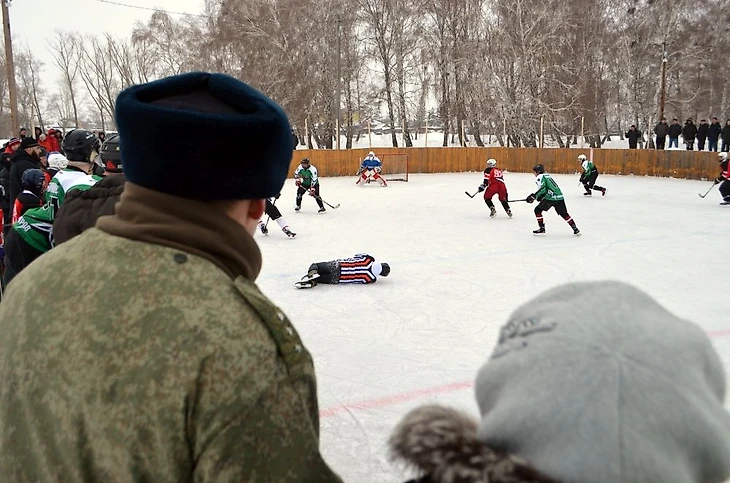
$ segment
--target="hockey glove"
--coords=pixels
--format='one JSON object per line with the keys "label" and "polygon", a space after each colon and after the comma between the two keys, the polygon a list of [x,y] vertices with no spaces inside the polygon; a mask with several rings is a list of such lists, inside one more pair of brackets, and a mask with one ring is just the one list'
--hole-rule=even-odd
{"label": "hockey glove", "polygon": [[535,195],[531,193],[526,198],[526,202],[529,203],[533,203],[536,199]]}
{"label": "hockey glove", "polygon": [[297,187],[301,187],[302,183],[302,180],[301,179],[297,179],[296,178],[295,183]]}
{"label": "hockey glove", "polygon": [[723,179],[721,175],[720,177],[716,178],[714,184],[716,184],[721,183],[724,179],[724,177]]}
{"label": "hockey glove", "polygon": [[309,192],[310,196],[313,196],[313,198],[316,194],[315,188],[313,187],[311,188],[310,188]]}
{"label": "hockey glove", "polygon": [[478,192],[483,192],[485,189],[485,185],[481,184],[478,188]]}

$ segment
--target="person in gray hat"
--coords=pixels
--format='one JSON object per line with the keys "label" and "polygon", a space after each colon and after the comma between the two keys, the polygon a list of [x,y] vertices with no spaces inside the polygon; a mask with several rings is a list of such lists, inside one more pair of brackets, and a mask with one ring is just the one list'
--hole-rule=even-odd
{"label": "person in gray hat", "polygon": [[[0,475],[5,482],[341,482],[320,454],[317,391],[312,358],[288,317],[261,292],[255,283],[262,266],[262,255],[253,237],[267,198],[278,194],[284,183],[293,153],[290,125],[281,107],[261,93],[228,75],[194,72],[131,87],[119,93],[114,114],[119,131],[121,165],[128,180],[113,215],[99,218],[95,226],[41,256],[12,281],[0,306]],[[230,164],[230,140],[234,138],[246,146],[246,156]],[[53,304],[39,303],[39,286],[55,294]],[[188,134],[204,131],[204,139]]]}
{"label": "person in gray hat", "polygon": [[[565,285],[547,291],[516,310],[500,332],[498,343],[487,363],[478,372],[475,388],[481,421],[450,408],[430,406],[415,409],[400,422],[389,441],[393,457],[408,464],[424,475],[423,482],[479,482],[648,483],[720,483],[730,477],[730,414],[723,406],[726,390],[726,379],[723,365],[706,334],[697,325],[674,316],[646,294],[629,285],[617,282],[593,282]],[[591,306],[590,315],[581,308]]]}

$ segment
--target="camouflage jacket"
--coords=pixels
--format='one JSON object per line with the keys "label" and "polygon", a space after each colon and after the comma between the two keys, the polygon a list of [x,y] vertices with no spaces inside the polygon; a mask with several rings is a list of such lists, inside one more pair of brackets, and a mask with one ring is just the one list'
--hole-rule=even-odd
{"label": "camouflage jacket", "polygon": [[[23,482],[339,482],[338,476],[325,464],[319,450],[319,423],[313,360],[286,316],[263,295],[252,281],[260,268],[260,252],[250,236],[235,229],[225,234],[220,220],[201,231],[219,229],[220,241],[240,236],[252,268],[234,278],[206,257],[167,246],[116,236],[94,227],[36,260],[12,282],[0,307],[0,473],[2,481]],[[129,183],[115,216],[99,219],[113,221],[124,212]],[[41,300],[39,290],[49,290],[54,300]],[[197,221],[202,213],[174,214]],[[145,227],[145,219],[137,216],[133,223]],[[179,201],[181,213],[193,206]],[[216,239],[208,233],[199,234],[199,239]],[[192,232],[186,239],[197,240]]]}

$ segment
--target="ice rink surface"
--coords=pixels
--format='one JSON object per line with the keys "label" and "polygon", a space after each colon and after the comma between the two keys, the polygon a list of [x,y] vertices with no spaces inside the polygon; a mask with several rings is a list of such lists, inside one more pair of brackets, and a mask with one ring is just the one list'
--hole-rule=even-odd
{"label": "ice rink surface", "polygon": [[[454,406],[478,416],[473,393],[473,377],[494,348],[499,328],[515,308],[545,289],[570,281],[612,279],[632,283],[650,294],[671,311],[700,325],[707,331],[726,366],[730,369],[730,334],[728,246],[730,231],[730,206],[720,206],[716,187],[705,200],[698,197],[712,182],[639,177],[600,176],[597,183],[608,188],[607,196],[584,197],[577,175],[554,175],[565,195],[567,207],[583,234],[577,238],[553,209],[545,214],[547,236],[535,237],[534,204],[513,203],[514,218],[509,220],[497,202],[498,217],[490,219],[481,195],[469,200],[464,191],[474,192],[482,180],[482,173],[410,175],[410,182],[391,182],[386,189],[373,184],[363,187],[354,186],[355,178],[321,178],[321,195],[327,202],[342,206],[319,216],[314,199],[305,195],[302,212],[294,213],[294,181],[288,180],[277,205],[297,237],[288,240],[272,221],[269,236],[256,235],[265,260],[258,284],[289,315],[314,358],[318,380],[322,451],[329,464],[348,482],[401,482],[411,475],[387,459],[386,441],[394,426],[412,407],[433,402]],[[370,286],[318,286],[310,290],[296,290],[293,285],[313,262],[351,256],[364,251],[391,265],[391,275]],[[504,173],[511,199],[519,199],[536,190],[532,174]],[[591,316],[591,306],[585,306],[586,318]]]}

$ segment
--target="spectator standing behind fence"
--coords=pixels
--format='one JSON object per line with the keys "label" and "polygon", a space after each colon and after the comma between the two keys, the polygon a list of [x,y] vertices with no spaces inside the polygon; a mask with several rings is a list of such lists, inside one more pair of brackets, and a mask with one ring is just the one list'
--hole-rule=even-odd
{"label": "spectator standing behind fence", "polygon": [[656,150],[664,150],[666,142],[666,137],[668,134],[669,126],[668,126],[666,118],[662,118],[662,120],[656,125],[654,130],[656,137]]}
{"label": "spectator standing behind fence", "polygon": [[674,118],[670,126],[668,131],[669,141],[669,146],[670,150],[673,146],[678,148],[678,139],[682,131],[682,127],[678,124],[678,119]]}
{"label": "spectator standing behind fence", "polygon": [[636,149],[639,140],[641,139],[642,135],[641,131],[637,130],[636,125],[631,125],[630,129],[625,134],[625,136],[628,140],[629,145],[629,149]]}
{"label": "spectator standing behind fence", "polygon": [[697,127],[693,122],[692,118],[688,118],[682,130],[682,135],[684,139],[686,150],[693,150],[695,140],[698,132]]}
{"label": "spectator standing behind fence", "polygon": [[730,151],[730,118],[726,122],[726,123],[721,132],[722,146],[721,151],[726,152]]}
{"label": "spectator standing behind fence", "polygon": [[716,152],[718,151],[718,141],[722,128],[717,118],[713,116],[712,121],[709,127],[708,134],[708,150]]}
{"label": "spectator standing behind fence", "polygon": [[705,146],[705,142],[709,134],[709,126],[706,120],[702,119],[697,129],[697,137],[696,135],[697,141],[698,151],[703,151]]}

